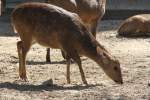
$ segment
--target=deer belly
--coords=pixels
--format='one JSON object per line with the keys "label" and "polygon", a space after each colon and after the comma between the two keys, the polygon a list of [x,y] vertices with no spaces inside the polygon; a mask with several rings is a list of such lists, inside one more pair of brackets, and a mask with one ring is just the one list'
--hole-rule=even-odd
{"label": "deer belly", "polygon": [[59,49],[60,47],[60,43],[58,43],[58,41],[54,39],[36,39],[36,42],[41,45],[47,47]]}

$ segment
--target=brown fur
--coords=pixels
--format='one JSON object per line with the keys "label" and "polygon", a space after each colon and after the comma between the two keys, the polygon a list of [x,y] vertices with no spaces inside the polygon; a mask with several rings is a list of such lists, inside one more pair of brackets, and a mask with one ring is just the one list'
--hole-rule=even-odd
{"label": "brown fur", "polygon": [[[86,26],[89,30],[90,31],[91,31],[94,36],[95,38],[96,36],[96,29],[98,21],[99,19],[100,21],[105,13],[105,10],[106,0],[47,0],[48,3],[61,7],[67,10],[78,14]],[[50,49],[47,49],[46,60],[47,62],[51,62],[50,55]],[[63,57],[65,58],[64,55]]]}
{"label": "brown fur", "polygon": [[139,14],[141,15],[137,15],[130,17],[123,22],[120,26],[118,30],[118,34],[122,36],[128,36],[126,37],[133,36],[150,36],[150,14]]}
{"label": "brown fur", "polygon": [[17,7],[13,12],[11,18],[13,27],[15,28],[19,35],[21,39],[17,44],[19,59],[19,74],[22,79],[26,79],[26,65],[25,63],[26,55],[30,48],[33,43],[38,43],[44,46],[53,48],[57,48],[62,50],[66,56],[67,62],[67,82],[70,83],[70,59],[72,59],[78,64],[81,75],[82,80],[84,84],[87,84],[82,67],[80,56],[81,55],[85,56],[90,58],[99,64],[107,75],[113,80],[118,83],[122,83],[122,77],[121,72],[120,65],[119,61],[114,58],[102,45],[100,45],[92,35],[85,27],[79,17],[75,14],[53,5],[42,3],[26,3]]}
{"label": "brown fur", "polygon": [[47,0],[48,3],[58,6],[64,9],[78,14],[86,26],[87,26],[94,36],[96,36],[96,29],[98,20],[102,20],[101,19],[105,13],[105,10],[106,0]]}

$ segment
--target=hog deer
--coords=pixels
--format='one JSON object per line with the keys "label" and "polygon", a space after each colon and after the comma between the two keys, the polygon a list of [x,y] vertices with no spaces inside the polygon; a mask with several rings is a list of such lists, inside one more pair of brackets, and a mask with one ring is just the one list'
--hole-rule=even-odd
{"label": "hog deer", "polygon": [[[95,38],[96,36],[96,30],[98,22],[98,20],[100,21],[105,13],[106,0],[47,0],[48,3],[58,6],[67,10],[78,14],[86,26],[89,30],[90,31],[91,31]],[[49,48],[47,49],[46,60],[47,62],[51,62],[50,55],[50,50]],[[65,58],[64,55],[63,57]]]}
{"label": "hog deer", "polygon": [[150,14],[141,14],[139,15],[135,15],[131,17],[130,17],[124,21],[123,21],[118,30],[118,34],[122,36],[130,37],[137,36],[135,37],[140,36],[150,36]]}
{"label": "hog deer", "polygon": [[87,84],[84,73],[82,67],[80,56],[81,55],[85,56],[93,60],[102,67],[102,68],[107,75],[113,80],[118,83],[123,83],[122,78],[121,70],[119,61],[108,52],[103,46],[99,44],[92,34],[87,30],[83,24],[82,20],[74,13],[69,12],[59,7],[52,5],[44,3],[25,3],[20,5],[13,10],[11,18],[12,24],[13,27],[18,34],[19,34],[21,41],[17,42],[18,53],[19,59],[19,75],[21,79],[25,80],[27,79],[26,74],[26,62],[25,64],[26,58],[27,52],[28,52],[32,44],[36,43],[40,43],[39,44],[47,47],[61,49],[64,53],[66,55],[67,65],[67,83],[70,83],[70,60],[72,59],[78,64],[82,80],[84,84]]}

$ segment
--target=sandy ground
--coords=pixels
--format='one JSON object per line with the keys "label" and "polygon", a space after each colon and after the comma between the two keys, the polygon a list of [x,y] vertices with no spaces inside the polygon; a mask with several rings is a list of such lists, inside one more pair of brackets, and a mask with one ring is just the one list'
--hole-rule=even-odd
{"label": "sandy ground", "polygon": [[100,25],[98,28],[98,32],[97,37],[98,41],[108,49],[116,58],[120,60],[123,75],[124,85],[119,85],[115,83],[109,78],[105,74],[101,68],[93,61],[88,58],[82,57],[82,61],[83,67],[89,85],[85,87],[82,83],[78,67],[75,63],[71,65],[71,84],[67,84],[65,76],[66,74],[66,66],[65,62],[62,57],[59,50],[52,49],[51,54],[52,64],[46,63],[45,60],[45,48],[38,45],[33,46],[28,54],[27,59],[27,70],[28,82],[20,82],[18,74],[18,58],[17,54],[16,43],[20,38],[15,36],[8,36],[13,35],[9,26],[10,26],[8,22],[4,20],[5,21],[1,21],[0,35],[0,100],[140,100],[150,100],[150,38],[137,38],[139,39],[133,38],[124,38],[116,37],[117,31],[116,33],[116,28],[121,21],[103,21],[101,24],[101,33],[100,30]]}

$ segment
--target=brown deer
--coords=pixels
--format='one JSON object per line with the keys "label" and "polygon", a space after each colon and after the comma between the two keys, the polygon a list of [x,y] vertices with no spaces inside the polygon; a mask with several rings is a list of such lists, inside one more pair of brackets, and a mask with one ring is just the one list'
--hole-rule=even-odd
{"label": "brown deer", "polygon": [[150,36],[150,14],[141,14],[139,15],[135,15],[131,17],[130,17],[124,21],[123,21],[118,30],[118,34],[122,36],[130,37],[137,36],[135,37],[140,36]]}
{"label": "brown deer", "polygon": [[[89,30],[90,31],[91,31],[95,38],[96,36],[96,30],[98,22],[99,19],[100,21],[105,13],[106,0],[47,0],[48,3],[58,6],[67,10],[78,14],[86,26]],[[47,62],[51,62],[50,55],[50,50],[49,48],[47,49],[46,60]],[[64,55],[63,57],[65,58]]]}
{"label": "brown deer", "polygon": [[82,67],[80,56],[81,55],[85,56],[93,60],[98,64],[99,64],[107,75],[113,80],[118,83],[123,83],[122,78],[121,70],[119,61],[108,52],[103,46],[99,44],[92,34],[85,28],[82,21],[77,14],[69,12],[59,7],[52,5],[44,3],[26,3],[20,5],[13,10],[11,18],[13,29],[19,34],[21,41],[17,42],[18,53],[19,57],[19,72],[20,78],[26,80],[26,62],[25,64],[26,58],[27,52],[28,52],[32,44],[37,43],[44,46],[54,48],[61,49],[64,53],[66,57],[67,63],[67,83],[70,83],[70,60],[72,59],[78,64],[82,80],[84,84],[87,84],[84,73]]}

